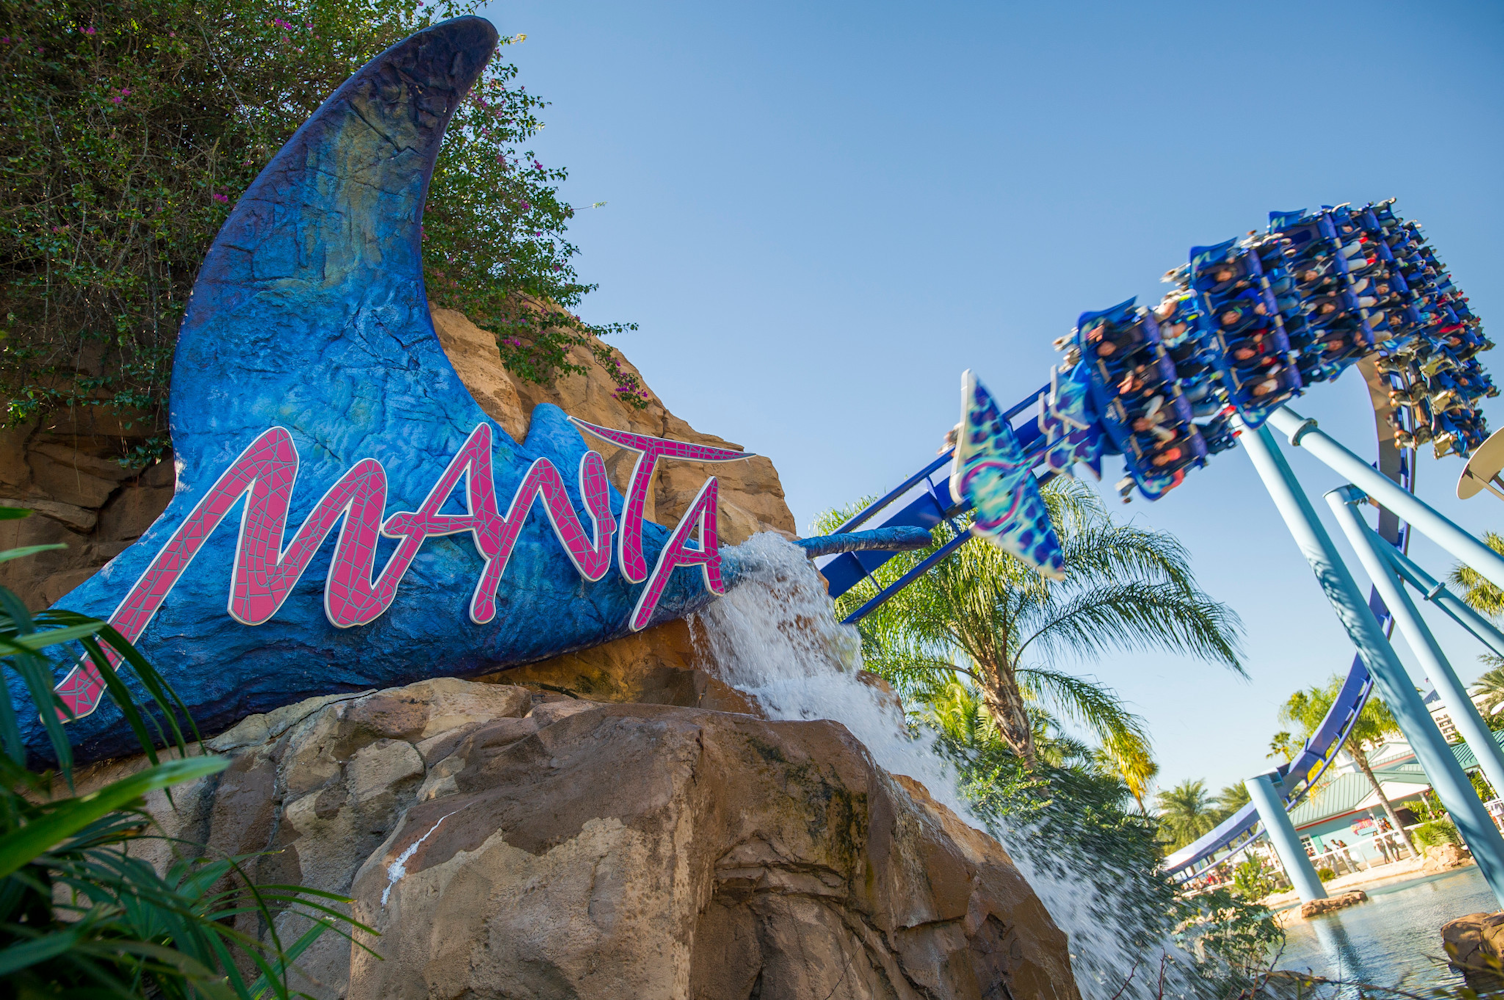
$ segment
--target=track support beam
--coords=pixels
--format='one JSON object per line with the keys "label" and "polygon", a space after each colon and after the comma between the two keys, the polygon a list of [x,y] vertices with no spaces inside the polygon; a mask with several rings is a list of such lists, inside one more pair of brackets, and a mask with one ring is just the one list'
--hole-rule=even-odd
{"label": "track support beam", "polygon": [[1500,905],[1504,907],[1504,842],[1417,692],[1414,685],[1371,610],[1267,427],[1244,429],[1240,437],[1259,474],[1338,617],[1343,624],[1438,796],[1464,839]]}
{"label": "track support beam", "polygon": [[1437,607],[1477,638],[1495,654],[1504,658],[1504,634],[1489,621],[1398,549],[1385,543],[1381,550],[1403,579],[1423,595],[1424,599]]}
{"label": "track support beam", "polygon": [[1351,485],[1327,492],[1326,498],[1338,521],[1420,665],[1444,702],[1457,729],[1472,750],[1486,778],[1496,791],[1504,788],[1504,754],[1405,588],[1384,556],[1381,547],[1393,548],[1382,541],[1365,521],[1357,505],[1367,502],[1367,494]]}
{"label": "track support beam", "polygon": [[1325,888],[1303,848],[1274,783],[1279,780],[1278,771],[1271,771],[1245,780],[1247,790],[1286,874],[1303,902],[1328,898]]}
{"label": "track support beam", "polygon": [[1499,587],[1504,588],[1504,558],[1473,536],[1391,480],[1318,428],[1315,420],[1304,418],[1287,407],[1282,407],[1269,415],[1268,423],[1288,435],[1292,445],[1302,447],[1353,484],[1365,491],[1381,504]]}

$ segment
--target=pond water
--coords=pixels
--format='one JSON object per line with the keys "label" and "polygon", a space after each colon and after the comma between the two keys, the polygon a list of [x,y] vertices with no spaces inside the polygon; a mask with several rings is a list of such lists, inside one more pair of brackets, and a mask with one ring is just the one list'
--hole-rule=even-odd
{"label": "pond water", "polygon": [[1495,912],[1499,907],[1476,866],[1366,890],[1370,901],[1287,927],[1287,945],[1275,964],[1277,968],[1311,973],[1327,978],[1409,988],[1463,985],[1461,976],[1446,965],[1438,930],[1444,922],[1475,912]]}

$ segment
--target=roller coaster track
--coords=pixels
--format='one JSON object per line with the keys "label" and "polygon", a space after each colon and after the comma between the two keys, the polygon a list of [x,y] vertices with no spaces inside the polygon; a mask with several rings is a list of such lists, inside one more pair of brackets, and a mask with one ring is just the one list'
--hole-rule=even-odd
{"label": "roller coaster track", "polygon": [[[833,597],[841,597],[866,579],[874,585],[876,594],[844,619],[849,624],[860,620],[974,537],[956,520],[967,512],[970,504],[951,495],[947,470],[953,452],[946,451],[884,496],[871,503],[837,529],[837,534],[863,527],[936,526],[945,521],[955,530],[949,541],[890,584],[884,585],[871,574],[895,554],[882,551],[852,552],[833,557],[819,566]],[[1334,761],[1370,695],[1374,682],[1360,657],[1355,656],[1331,710],[1292,761],[1278,769],[1287,809],[1293,809],[1303,800]],[[1263,831],[1253,806],[1249,803],[1198,840],[1166,858],[1164,869],[1179,881],[1188,881],[1243,852]],[[1380,471],[1410,492],[1415,490],[1415,452],[1397,448],[1388,418],[1393,409],[1389,399],[1389,377],[1379,373],[1371,357],[1357,363],[1369,389],[1375,419]],[[1407,552],[1410,528],[1389,511],[1381,509],[1378,532],[1401,552]],[[1035,419],[1013,427],[1025,455],[1037,456],[1043,452],[1044,438]],[[1026,413],[1033,415],[1048,386],[1036,390],[1004,413],[1009,422]],[[1370,590],[1369,605],[1387,634],[1392,632],[1394,620],[1376,591]],[[1055,474],[1044,469],[1036,475],[1041,485]],[[917,495],[900,508],[888,510],[917,491]]]}

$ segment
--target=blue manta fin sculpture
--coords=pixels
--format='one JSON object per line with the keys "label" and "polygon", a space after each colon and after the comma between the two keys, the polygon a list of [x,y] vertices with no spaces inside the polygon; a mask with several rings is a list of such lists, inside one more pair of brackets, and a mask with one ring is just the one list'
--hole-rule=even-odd
{"label": "blue manta fin sculpture", "polygon": [[[536,406],[525,442],[517,443],[479,408],[444,354],[432,326],[422,272],[420,220],[444,129],[497,46],[497,31],[481,17],[465,17],[438,24],[386,50],[344,83],[295,134],[238,201],[204,261],[178,337],[169,402],[177,488],[167,510],[138,541],[57,605],[113,622],[173,684],[205,733],[309,696],[401,684],[432,675],[473,675],[601,643],[647,624],[686,615],[735,582],[716,562],[714,479],[675,532],[650,522],[637,523],[631,547],[612,537],[627,507],[573,423],[556,406]],[[64,677],[57,690],[80,717],[66,727],[80,761],[129,752],[134,742],[90,665]],[[22,708],[29,748],[43,758],[49,754],[36,710]],[[687,446],[662,457],[717,461],[746,457],[743,453]],[[657,574],[650,580],[621,572],[623,554]],[[22,689],[11,687],[17,705],[30,702]]]}
{"label": "blue manta fin sculpture", "polygon": [[1024,455],[1012,428],[1003,417],[992,396],[969,369],[962,375],[962,417],[954,452],[950,484],[951,495],[968,501],[976,508],[970,531],[991,541],[1051,578],[1063,578],[1063,554],[1033,471],[1034,460]]}

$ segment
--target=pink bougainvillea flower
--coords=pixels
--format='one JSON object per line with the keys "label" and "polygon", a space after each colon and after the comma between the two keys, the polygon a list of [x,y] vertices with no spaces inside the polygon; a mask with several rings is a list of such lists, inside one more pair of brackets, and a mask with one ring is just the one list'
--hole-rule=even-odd
{"label": "pink bougainvillea flower", "polygon": [[93,26],[88,26],[88,27],[81,29],[82,33],[88,36],[92,36],[98,33]]}
{"label": "pink bougainvillea flower", "polygon": [[227,204],[230,199],[226,195],[216,192],[212,192],[211,197],[217,202]]}

